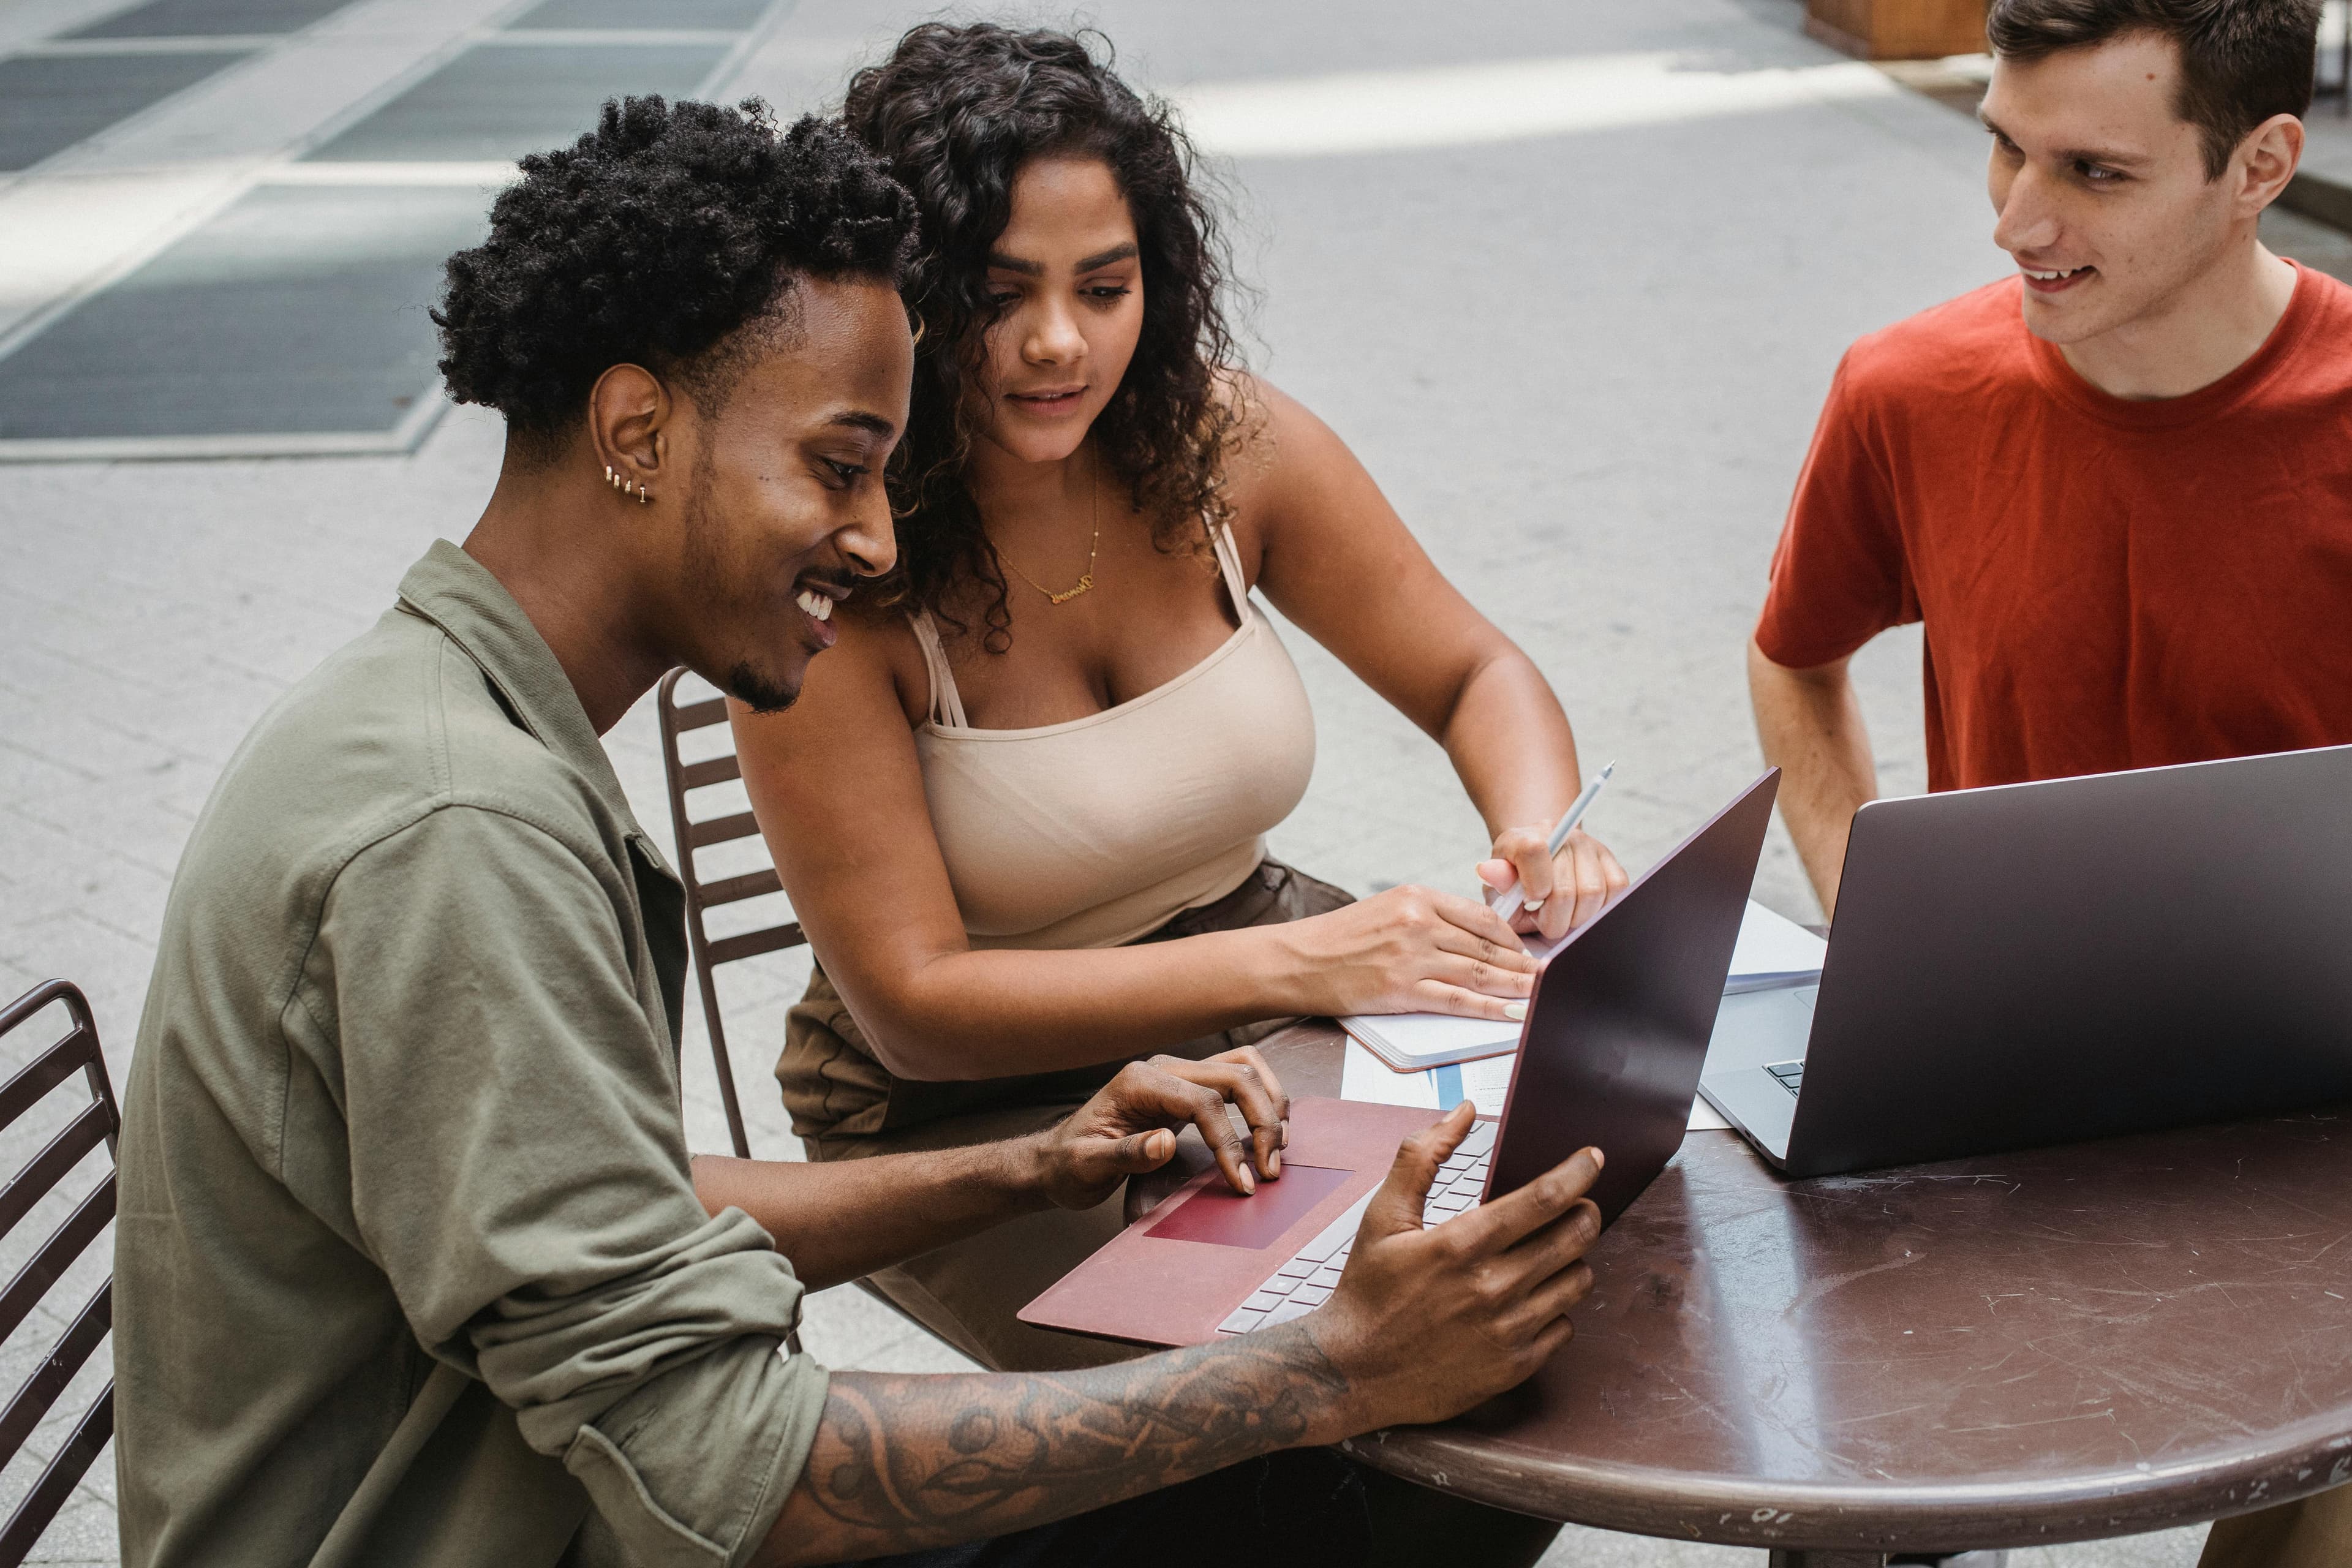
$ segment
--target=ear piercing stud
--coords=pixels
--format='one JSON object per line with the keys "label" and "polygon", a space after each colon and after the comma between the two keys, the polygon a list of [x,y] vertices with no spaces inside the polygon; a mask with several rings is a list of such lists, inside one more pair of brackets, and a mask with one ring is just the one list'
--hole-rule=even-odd
{"label": "ear piercing stud", "polygon": [[649,493],[642,484],[633,484],[607,464],[604,468],[604,475],[609,484],[625,496],[634,495],[640,504],[648,504],[650,500]]}

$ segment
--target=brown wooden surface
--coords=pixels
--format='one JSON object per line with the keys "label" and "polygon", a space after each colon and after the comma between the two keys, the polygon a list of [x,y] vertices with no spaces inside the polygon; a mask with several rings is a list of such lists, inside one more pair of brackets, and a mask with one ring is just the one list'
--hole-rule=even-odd
{"label": "brown wooden surface", "polygon": [[1808,0],[1806,31],[1846,53],[1866,59],[1918,59],[1981,52],[1986,49],[1986,0]]}
{"label": "brown wooden surface", "polygon": [[[1453,1424],[1371,1434],[1349,1447],[1376,1468],[1530,1513],[1639,1533],[1789,1549],[1859,1552],[2011,1546],[2121,1534],[2197,1521],[2352,1480],[2352,1117],[2330,1113],[2263,1120],[1844,1177],[1783,1183],[1732,1132],[1698,1132],[1591,1254],[1598,1286],[1576,1315],[1578,1338],[1529,1385]],[[1292,1093],[1337,1094],[1341,1045],[1334,1027],[1307,1025],[1267,1042],[1267,1058]]]}

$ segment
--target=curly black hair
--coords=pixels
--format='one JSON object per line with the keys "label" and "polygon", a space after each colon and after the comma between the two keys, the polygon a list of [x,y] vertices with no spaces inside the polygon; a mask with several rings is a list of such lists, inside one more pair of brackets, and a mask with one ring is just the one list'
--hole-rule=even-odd
{"label": "curly black hair", "polygon": [[871,277],[901,285],[917,243],[914,203],[873,154],[835,123],[804,116],[780,136],[766,105],[751,99],[736,108],[645,96],[605,102],[596,129],[567,147],[524,157],[521,179],[496,198],[486,243],[450,257],[441,307],[432,312],[446,353],[438,366],[454,400],[496,407],[531,456],[551,457],[582,418],[588,392],[611,365],[630,362],[678,379],[700,408],[715,409],[731,384],[738,329],[785,312],[796,278]]}
{"label": "curly black hair", "polygon": [[1206,549],[1208,525],[1229,516],[1223,473],[1246,414],[1220,373],[1238,359],[1221,302],[1228,263],[1215,216],[1198,190],[1193,150],[1166,104],[1134,93],[1112,70],[1110,45],[1098,35],[928,23],[906,32],[886,61],[856,72],[847,89],[842,118],[916,197],[925,239],[904,288],[920,329],[908,428],[889,479],[900,520],[900,566],[881,587],[881,603],[925,608],[958,632],[971,631],[967,611],[977,608],[991,652],[1010,646],[1005,577],[963,476],[971,438],[966,384],[983,361],[986,332],[998,313],[986,286],[986,256],[1010,219],[1012,186],[1024,163],[1045,154],[1100,157],[1118,178],[1137,229],[1145,301],[1140,337],[1122,383],[1091,429],[1099,452],[1165,550]]}

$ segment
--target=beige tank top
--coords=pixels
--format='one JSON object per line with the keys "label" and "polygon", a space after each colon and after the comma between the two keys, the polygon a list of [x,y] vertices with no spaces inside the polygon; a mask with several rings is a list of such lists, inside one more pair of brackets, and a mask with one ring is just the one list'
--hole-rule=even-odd
{"label": "beige tank top", "polygon": [[966,931],[974,947],[1064,949],[1115,946],[1153,931],[1184,910],[1213,902],[1240,886],[1265,857],[1264,835],[1297,807],[1309,782],[1315,750],[1312,713],[1298,673],[1269,621],[1252,605],[1229,531],[1215,528],[1212,544],[1240,626],[1213,654],[1165,684],[1101,712],[1055,725],[1004,730],[970,728],[936,626],[926,611],[909,616],[930,679],[930,715],[915,738],[929,811]]}

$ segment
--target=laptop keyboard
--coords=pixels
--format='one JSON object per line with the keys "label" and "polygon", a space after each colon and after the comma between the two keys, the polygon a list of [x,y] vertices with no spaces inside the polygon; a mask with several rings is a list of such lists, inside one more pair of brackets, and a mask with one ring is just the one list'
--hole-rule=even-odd
{"label": "laptop keyboard", "polygon": [[[1368,1193],[1335,1219],[1260,1285],[1248,1300],[1219,1326],[1220,1333],[1239,1334],[1300,1318],[1328,1300],[1339,1279],[1364,1214],[1375,1193]],[[1434,1226],[1476,1205],[1486,1180],[1496,1124],[1479,1121],[1438,1172],[1424,1208],[1423,1225]]]}
{"label": "laptop keyboard", "polygon": [[1802,1059],[1766,1065],[1765,1068],[1792,1097],[1800,1095],[1804,1066]]}

